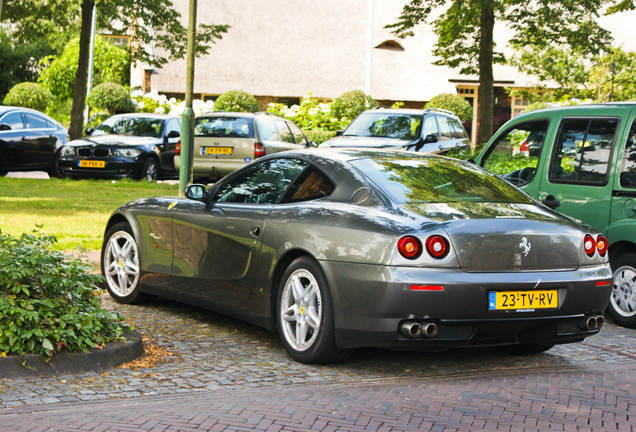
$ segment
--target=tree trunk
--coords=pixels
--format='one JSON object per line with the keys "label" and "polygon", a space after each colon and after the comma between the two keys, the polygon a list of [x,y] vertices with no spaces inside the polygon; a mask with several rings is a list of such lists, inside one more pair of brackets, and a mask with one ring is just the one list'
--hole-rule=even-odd
{"label": "tree trunk", "polygon": [[494,98],[493,55],[493,32],[495,20],[492,1],[485,0],[482,4],[481,8],[480,29],[479,75],[479,118],[477,144],[484,143],[488,141],[493,132]]}
{"label": "tree trunk", "polygon": [[74,84],[74,92],[72,109],[71,114],[71,122],[69,130],[70,139],[78,139],[82,137],[84,119],[83,114],[86,100],[87,78],[89,60],[92,11],[95,4],[95,0],[84,0],[81,7],[82,11],[79,53],[78,66]]}

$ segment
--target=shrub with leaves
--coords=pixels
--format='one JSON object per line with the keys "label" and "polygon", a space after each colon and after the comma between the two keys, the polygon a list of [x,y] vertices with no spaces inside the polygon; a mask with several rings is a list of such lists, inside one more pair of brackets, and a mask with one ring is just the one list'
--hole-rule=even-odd
{"label": "shrub with leaves", "polygon": [[111,115],[118,113],[134,112],[135,106],[131,99],[129,91],[121,85],[113,83],[104,83],[95,87],[89,94],[87,100],[87,104],[92,107],[105,110]]}
{"label": "shrub with leaves", "polygon": [[214,103],[214,107],[215,111],[240,112],[251,112],[251,113],[259,111],[259,106],[258,102],[254,96],[244,91],[236,90],[232,90],[220,95]]}
{"label": "shrub with leaves", "polygon": [[42,112],[46,111],[48,107],[54,103],[54,98],[52,94],[42,86],[36,83],[28,82],[15,85],[9,92],[4,99],[3,103],[4,105],[24,107],[34,109]]}
{"label": "shrub with leaves", "polygon": [[473,115],[473,109],[469,102],[465,98],[458,94],[446,93],[435,95],[424,107],[424,109],[431,108],[437,108],[450,111],[458,117],[463,122],[472,119]]}
{"label": "shrub with leaves", "polygon": [[363,111],[376,107],[378,104],[375,100],[360,90],[356,90],[352,91],[346,92],[334,100],[331,106],[331,112],[332,116],[347,124]]}
{"label": "shrub with leaves", "polygon": [[0,327],[0,355],[34,353],[49,357],[62,350],[72,352],[101,348],[105,343],[122,338],[124,331],[129,329],[117,313],[102,309],[98,286],[104,279],[101,275],[90,273],[90,267],[78,258],[69,259],[62,252],[50,250],[56,238],[38,233],[32,235],[24,234],[18,239],[0,232]]}

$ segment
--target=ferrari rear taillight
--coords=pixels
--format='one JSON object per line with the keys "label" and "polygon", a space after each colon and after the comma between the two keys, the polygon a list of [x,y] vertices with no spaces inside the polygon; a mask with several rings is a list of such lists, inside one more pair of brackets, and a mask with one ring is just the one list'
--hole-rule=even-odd
{"label": "ferrari rear taillight", "polygon": [[262,157],[266,155],[266,151],[264,146],[262,143],[256,142],[254,144],[254,159],[256,159]]}
{"label": "ferrari rear taillight", "polygon": [[412,236],[405,236],[399,239],[397,247],[399,252],[403,257],[410,259],[414,259],[418,257],[421,252],[421,248],[420,243],[418,239]]}
{"label": "ferrari rear taillight", "polygon": [[598,235],[596,241],[596,245],[599,255],[604,256],[605,256],[606,253],[608,249],[608,242],[606,238],[602,235]]}
{"label": "ferrari rear taillight", "polygon": [[435,258],[442,258],[447,255],[448,247],[448,243],[444,237],[437,235],[433,235],[426,240],[426,249],[431,256]]}
{"label": "ferrari rear taillight", "polygon": [[181,141],[179,140],[176,146],[175,153],[176,156],[180,156],[181,145]]}
{"label": "ferrari rear taillight", "polygon": [[593,256],[596,250],[596,242],[594,239],[590,234],[586,234],[584,238],[584,248],[585,252],[589,257]]}

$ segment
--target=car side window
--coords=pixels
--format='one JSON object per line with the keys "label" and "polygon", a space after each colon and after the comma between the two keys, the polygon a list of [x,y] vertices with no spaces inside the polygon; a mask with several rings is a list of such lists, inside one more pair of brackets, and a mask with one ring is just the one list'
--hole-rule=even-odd
{"label": "car side window", "polygon": [[427,116],[426,116],[424,120],[422,136],[425,138],[429,135],[434,135],[439,138],[439,133],[437,123],[435,117],[436,116],[429,115]]}
{"label": "car side window", "polygon": [[181,129],[179,123],[176,119],[171,119],[168,123],[166,127],[165,136],[167,136],[171,132],[176,131],[180,133]]}
{"label": "car side window", "polygon": [[549,122],[543,120],[519,124],[506,131],[488,148],[488,152],[482,160],[482,166],[489,171],[507,180],[517,186],[526,184],[534,177],[544,143]]}
{"label": "car side window", "polygon": [[284,158],[264,161],[242,171],[236,175],[231,177],[221,185],[215,196],[215,201],[233,203],[262,204],[277,204],[295,178],[306,168],[307,163],[296,159]]}
{"label": "car side window", "polygon": [[21,112],[13,112],[4,116],[0,121],[0,123],[6,124],[11,127],[11,130],[18,130],[25,129],[25,127],[22,116]]}
{"label": "car side window", "polygon": [[287,124],[291,131],[293,136],[296,143],[297,144],[304,145],[308,145],[308,143],[305,136],[301,130],[293,123],[291,122],[287,122]]}
{"label": "car side window", "polygon": [[444,140],[453,139],[454,135],[452,127],[447,118],[441,116],[437,116],[436,115],[440,133],[440,140]]}
{"label": "car side window", "polygon": [[326,197],[332,193],[335,187],[334,183],[325,175],[315,167],[312,166],[306,169],[290,189],[284,202],[297,202],[304,201]]}
{"label": "car side window", "polygon": [[460,139],[466,139],[467,137],[466,133],[462,125],[457,118],[448,118],[449,123],[450,123],[454,133],[455,138]]}
{"label": "car side window", "polygon": [[259,134],[259,138],[264,141],[282,141],[279,133],[277,129],[276,125],[273,120],[267,119],[257,119],[258,128]]}
{"label": "car side window", "polygon": [[46,120],[42,117],[31,113],[25,113],[27,123],[27,127],[30,129],[44,129],[48,128]]}
{"label": "car side window", "polygon": [[622,187],[631,188],[636,188],[636,119],[632,124],[627,139],[623,155],[620,178],[620,183]]}
{"label": "car side window", "polygon": [[609,165],[618,124],[618,119],[564,119],[561,124],[553,150],[548,179],[552,182],[558,183],[562,182],[573,183],[606,184],[609,170]]}
{"label": "car side window", "polygon": [[294,143],[293,135],[288,127],[286,122],[283,120],[276,120],[276,123],[279,129],[279,131],[282,141],[288,143]]}

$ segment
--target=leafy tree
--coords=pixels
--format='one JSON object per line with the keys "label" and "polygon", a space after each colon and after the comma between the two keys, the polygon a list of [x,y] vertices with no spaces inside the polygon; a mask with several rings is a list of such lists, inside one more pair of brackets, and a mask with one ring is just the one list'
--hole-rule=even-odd
{"label": "leafy tree", "polygon": [[581,53],[597,53],[602,44],[602,40],[610,37],[609,32],[601,28],[595,21],[601,7],[612,0],[545,0],[541,1],[529,0],[411,0],[405,6],[397,22],[387,26],[400,38],[414,35],[414,29],[420,22],[428,22],[432,10],[439,7],[447,7],[446,12],[431,23],[438,39],[432,52],[440,58],[434,64],[458,68],[461,74],[479,74],[479,98],[480,105],[478,142],[486,142],[492,133],[493,125],[494,88],[493,64],[504,64],[506,60],[503,53],[496,51],[493,34],[495,22],[505,23],[515,34],[509,42],[513,47],[535,46],[541,49],[553,44],[575,47]]}
{"label": "leafy tree", "polygon": [[[170,59],[182,58],[186,55],[187,28],[182,25],[179,12],[175,11],[170,0],[6,0],[3,20],[18,23],[17,31],[18,37],[25,38],[48,26],[59,33],[61,29],[79,26],[80,32],[79,54],[76,78],[74,84],[74,98],[69,133],[72,139],[81,137],[86,94],[92,12],[94,5],[98,6],[98,25],[100,29],[119,35],[130,34],[129,52],[132,60],[139,60],[155,66],[160,67]],[[196,36],[197,42],[195,48],[195,55],[207,54],[210,44],[227,32],[229,26],[199,24]],[[154,42],[167,53],[167,57],[158,57],[145,49]]]}
{"label": "leafy tree", "polygon": [[[79,38],[75,38],[68,43],[59,57],[50,56],[46,59],[50,62],[40,75],[38,81],[45,86],[57,97],[62,101],[73,97],[74,85],[79,57]],[[93,85],[96,86],[105,82],[110,82],[125,85],[129,83],[130,58],[127,52],[107,42],[97,35],[95,46]]]}
{"label": "leafy tree", "polygon": [[565,47],[550,46],[541,50],[531,47],[518,52],[512,59],[511,63],[517,66],[521,71],[536,76],[543,81],[554,81],[559,87],[555,89],[548,89],[544,87],[540,87],[544,92],[536,92],[512,89],[511,93],[532,101],[554,102],[573,98],[586,99],[590,98],[600,102],[612,100],[630,100],[636,98],[636,52],[626,52],[619,48],[610,48],[600,55],[584,56],[576,51]]}

